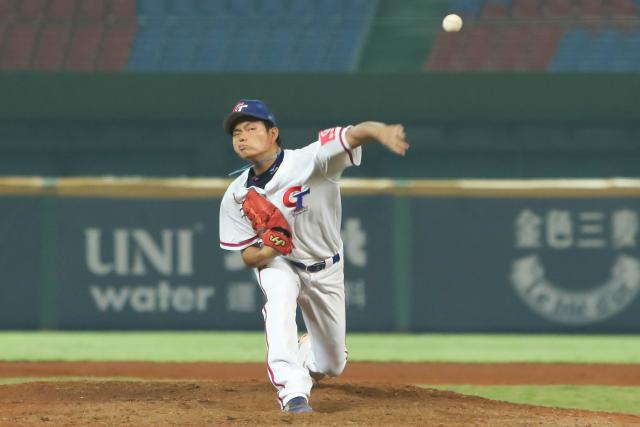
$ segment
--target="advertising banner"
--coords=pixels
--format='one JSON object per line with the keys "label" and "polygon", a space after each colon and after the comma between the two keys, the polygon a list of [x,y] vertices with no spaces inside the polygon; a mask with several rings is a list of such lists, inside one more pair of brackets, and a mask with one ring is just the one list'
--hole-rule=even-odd
{"label": "advertising banner", "polygon": [[[60,328],[85,329],[262,329],[262,313],[263,298],[252,271],[245,266],[238,252],[223,251],[218,245],[218,219],[219,199],[139,200],[115,199],[64,198],[59,201],[57,323]],[[393,311],[389,301],[393,292],[390,250],[388,242],[389,226],[373,234],[376,224],[390,224],[389,199],[359,198],[346,202],[343,225],[348,318],[349,326],[361,330],[381,330],[393,326]]]}
{"label": "advertising banner", "polygon": [[42,218],[41,199],[28,197],[2,197],[0,201],[0,235],[2,239],[0,246],[0,270],[2,274],[2,279],[0,283],[0,325],[6,329],[30,329],[38,327],[40,319],[41,299],[41,293],[39,288],[42,257],[41,245],[42,231]]}
{"label": "advertising banner", "polygon": [[394,299],[395,295],[392,236],[393,225],[392,209],[393,201],[392,197],[372,196],[355,196],[343,199],[342,239],[344,244],[345,262],[345,280],[347,304],[347,330],[352,331],[370,331],[393,330],[395,319]]}
{"label": "advertising banner", "polygon": [[413,328],[420,331],[509,332],[639,332],[640,253],[638,242],[640,200],[633,198],[443,198],[414,199],[415,235],[421,237],[413,242]]}
{"label": "advertising banner", "polygon": [[118,328],[187,329],[191,328],[240,327],[248,322],[244,316],[226,317],[226,294],[223,261],[218,248],[217,214],[218,200],[138,200],[114,199],[62,198],[59,205],[58,263],[59,267],[58,323],[61,328],[86,329]]}
{"label": "advertising banner", "polygon": [[[461,195],[379,194],[354,194],[343,197],[342,230],[348,331],[571,333],[640,333],[640,253],[638,234],[640,227],[640,198],[631,196],[575,196],[564,194]],[[220,250],[218,231],[219,196],[193,197],[41,196],[21,197],[6,195],[0,198],[0,224],[4,245],[0,245],[3,280],[0,290],[0,329],[141,329],[262,330],[263,297],[252,270],[245,266],[238,252]]]}

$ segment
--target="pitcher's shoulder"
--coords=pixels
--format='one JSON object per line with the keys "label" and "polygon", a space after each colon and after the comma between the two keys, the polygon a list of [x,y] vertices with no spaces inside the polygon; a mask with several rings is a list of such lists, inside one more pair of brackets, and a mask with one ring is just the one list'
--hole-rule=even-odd
{"label": "pitcher's shoulder", "polygon": [[246,181],[248,172],[245,172],[239,176],[234,179],[229,185],[226,190],[222,198],[222,204],[237,203],[242,203],[242,201],[246,195],[247,189],[245,186]]}
{"label": "pitcher's shoulder", "polygon": [[297,163],[303,163],[313,158],[316,154],[320,146],[320,144],[318,140],[311,142],[306,145],[299,148],[291,149],[285,149],[285,160],[288,156],[290,161]]}

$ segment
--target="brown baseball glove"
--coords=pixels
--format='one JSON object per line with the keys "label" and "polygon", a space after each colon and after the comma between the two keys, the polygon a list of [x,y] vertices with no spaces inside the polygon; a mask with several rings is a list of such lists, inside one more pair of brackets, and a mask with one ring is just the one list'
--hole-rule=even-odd
{"label": "brown baseball glove", "polygon": [[284,254],[290,254],[293,248],[291,228],[279,209],[268,200],[262,196],[253,188],[250,188],[242,205],[243,212],[251,221],[253,228],[263,241],[264,245],[269,246]]}

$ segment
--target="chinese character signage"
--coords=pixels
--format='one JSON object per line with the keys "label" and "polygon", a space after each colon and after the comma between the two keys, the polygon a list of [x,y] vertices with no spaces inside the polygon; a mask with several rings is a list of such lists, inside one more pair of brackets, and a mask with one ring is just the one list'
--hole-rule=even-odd
{"label": "chinese character signage", "polygon": [[415,231],[413,267],[414,295],[412,309],[415,329],[439,331],[490,331],[513,332],[603,331],[636,332],[640,330],[640,306],[638,295],[640,288],[640,252],[638,245],[640,202],[633,199],[597,198],[448,198],[415,198],[413,211]]}
{"label": "chinese character signage", "polygon": [[[551,207],[542,211],[524,208],[515,217],[515,247],[517,256],[512,263],[511,283],[519,296],[530,308],[545,318],[561,324],[589,324],[609,318],[624,310],[635,298],[640,287],[640,260],[637,256],[636,238],[638,230],[638,217],[636,212],[627,208],[607,208],[583,210],[576,207],[559,209]],[[575,269],[573,278],[561,279],[554,274],[556,269]],[[563,265],[553,267],[552,260],[565,260]],[[576,281],[582,284],[578,287],[574,286]],[[595,269],[596,265],[600,267],[601,271]],[[587,270],[591,274],[583,275]]]}

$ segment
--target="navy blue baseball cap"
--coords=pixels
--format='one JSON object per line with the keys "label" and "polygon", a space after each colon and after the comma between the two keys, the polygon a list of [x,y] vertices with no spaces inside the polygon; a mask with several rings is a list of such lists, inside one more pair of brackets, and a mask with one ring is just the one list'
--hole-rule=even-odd
{"label": "navy blue baseball cap", "polygon": [[270,122],[273,126],[277,126],[276,123],[275,117],[268,108],[265,103],[260,100],[241,99],[236,104],[232,110],[225,118],[223,122],[223,127],[225,132],[230,134],[232,133],[234,124],[237,123],[238,119],[242,117],[250,117]]}

